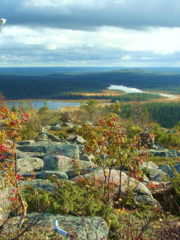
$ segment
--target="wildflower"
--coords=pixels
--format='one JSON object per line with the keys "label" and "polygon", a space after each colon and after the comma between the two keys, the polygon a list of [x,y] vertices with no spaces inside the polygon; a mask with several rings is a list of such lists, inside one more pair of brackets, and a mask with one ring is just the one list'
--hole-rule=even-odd
{"label": "wildflower", "polygon": [[122,198],[119,198],[120,203],[122,200]]}

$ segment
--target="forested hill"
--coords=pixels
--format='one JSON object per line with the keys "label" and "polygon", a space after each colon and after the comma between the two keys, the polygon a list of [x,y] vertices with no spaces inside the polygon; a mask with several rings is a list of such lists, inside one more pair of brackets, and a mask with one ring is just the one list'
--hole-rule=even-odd
{"label": "forested hill", "polygon": [[63,93],[76,92],[99,92],[103,89],[105,89],[111,85],[123,85],[129,87],[133,87],[146,90],[151,90],[168,91],[172,93],[180,94],[180,74],[168,74],[157,72],[148,71],[139,69],[127,69],[125,70],[118,70],[106,72],[78,73],[70,73],[50,74],[42,76],[29,76],[1,74],[0,77],[0,92],[5,96],[6,100],[25,99],[40,99],[44,98],[49,99],[62,99]]}

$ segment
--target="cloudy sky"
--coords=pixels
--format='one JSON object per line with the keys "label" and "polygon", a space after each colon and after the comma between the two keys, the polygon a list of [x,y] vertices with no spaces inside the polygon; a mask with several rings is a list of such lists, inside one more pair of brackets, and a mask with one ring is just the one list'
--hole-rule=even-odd
{"label": "cloudy sky", "polygon": [[139,67],[180,67],[180,0],[76,0],[1,0],[0,7],[0,18],[8,19],[5,25],[0,26],[0,67],[23,66],[116,66]]}

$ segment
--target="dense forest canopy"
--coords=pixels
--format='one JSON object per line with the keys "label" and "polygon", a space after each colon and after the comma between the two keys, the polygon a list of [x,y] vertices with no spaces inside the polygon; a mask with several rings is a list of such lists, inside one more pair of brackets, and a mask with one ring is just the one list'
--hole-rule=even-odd
{"label": "dense forest canopy", "polygon": [[132,87],[144,90],[148,90],[153,91],[157,90],[160,91],[168,91],[169,93],[180,94],[180,74],[161,73],[157,72],[148,71],[139,69],[133,69],[129,70],[117,70],[105,72],[79,73],[64,73],[50,74],[42,76],[28,76],[16,75],[0,74],[0,92],[5,96],[6,100],[25,99],[63,99],[63,95],[72,92],[100,92],[104,89],[107,89],[111,85],[123,85],[128,87]]}

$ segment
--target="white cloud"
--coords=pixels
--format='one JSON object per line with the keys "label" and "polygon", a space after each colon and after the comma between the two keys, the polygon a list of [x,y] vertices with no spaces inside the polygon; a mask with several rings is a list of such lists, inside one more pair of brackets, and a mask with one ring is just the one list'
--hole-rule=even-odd
{"label": "white cloud", "polygon": [[122,60],[129,60],[130,58],[128,55],[123,57],[122,56]]}

